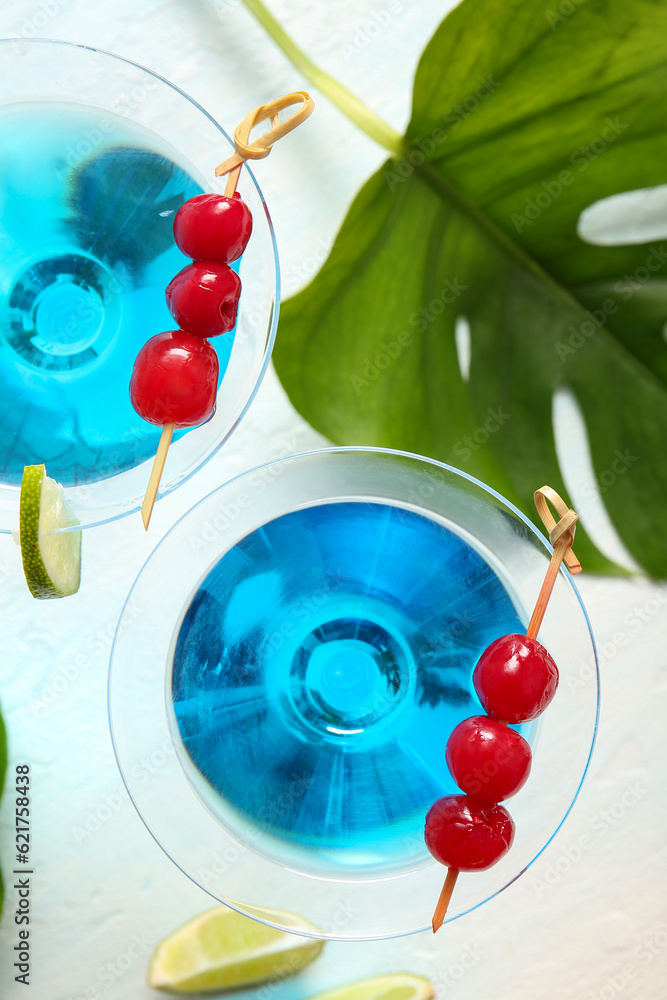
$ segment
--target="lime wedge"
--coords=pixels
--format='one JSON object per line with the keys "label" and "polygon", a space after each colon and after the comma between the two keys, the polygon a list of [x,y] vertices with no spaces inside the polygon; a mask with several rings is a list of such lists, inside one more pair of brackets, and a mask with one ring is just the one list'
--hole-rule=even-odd
{"label": "lime wedge", "polygon": [[[324,944],[321,940],[302,937],[261,924],[222,905],[208,911],[190,921],[159,943],[152,956],[148,972],[148,985],[154,988],[183,994],[230,990],[286,978],[306,966],[318,956]],[[277,911],[263,910],[266,919],[311,931],[317,930],[301,917]]]}
{"label": "lime wedge", "polygon": [[60,598],[76,593],[80,584],[81,552],[81,532],[53,533],[62,528],[79,524],[64,500],[62,485],[46,476],[44,464],[24,467],[20,497],[20,517],[19,530],[21,553],[26,580],[32,596],[39,599]]}
{"label": "lime wedge", "polygon": [[431,1000],[434,996],[434,990],[430,981],[426,978],[406,973],[394,973],[360,980],[317,995],[310,1000]]}

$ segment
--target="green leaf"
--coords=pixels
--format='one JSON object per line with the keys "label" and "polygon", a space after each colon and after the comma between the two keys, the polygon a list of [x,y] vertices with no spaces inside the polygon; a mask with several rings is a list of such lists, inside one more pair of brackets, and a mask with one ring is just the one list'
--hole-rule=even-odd
{"label": "green leaf", "polygon": [[[615,527],[634,557],[654,576],[667,574],[667,537],[662,522],[667,481],[667,366],[663,328],[667,320],[667,245],[593,246],[577,236],[578,215],[591,204],[612,194],[667,183],[667,6],[650,0],[581,0],[566,17],[552,0],[466,0],[444,20],[423,54],[416,74],[412,118],[406,133],[406,156],[388,160],[356,197],[325,265],[310,286],[283,306],[275,359],[278,373],[295,406],[319,430],[337,443],[385,445],[417,451],[449,462],[485,480],[532,514],[533,489],[546,483],[565,493],[555,448],[552,415],[554,392],[567,387],[576,397],[586,423],[597,484]],[[614,571],[579,527],[575,549],[587,570]],[[462,316],[469,323],[471,360],[468,380],[459,369],[455,331]]]}

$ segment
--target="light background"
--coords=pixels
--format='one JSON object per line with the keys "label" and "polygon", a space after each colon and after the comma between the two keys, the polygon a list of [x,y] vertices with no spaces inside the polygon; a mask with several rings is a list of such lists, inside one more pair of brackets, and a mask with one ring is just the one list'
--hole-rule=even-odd
{"label": "light background", "polygon": [[[9,883],[0,936],[0,998],[142,1000],[155,995],[143,983],[152,946],[179,924],[210,905],[210,898],[180,874],[152,841],[121,790],[108,733],[105,696],[108,655],[120,607],[144,559],[173,521],[215,485],[261,462],[323,443],[295,414],[271,371],[247,417],[228,446],[200,474],[157,508],[148,537],[137,519],[85,533],[82,592],[65,602],[37,603],[25,591],[18,553],[7,536],[0,538],[1,694],[11,742],[10,776],[15,763],[29,761],[33,770],[32,986],[13,982],[14,894]],[[278,1000],[297,1000],[361,976],[402,969],[432,977],[438,996],[508,1000],[607,1000],[615,996],[653,1000],[664,997],[667,968],[667,802],[664,757],[667,680],[665,636],[666,588],[644,582],[584,578],[580,582],[600,646],[603,689],[601,730],[590,777],[570,819],[531,871],[499,898],[439,933],[374,944],[328,944],[314,967],[270,992]],[[54,37],[98,46],[142,63],[180,85],[231,131],[251,107],[306,84],[237,0],[122,0],[94,3],[84,0],[4,0],[0,8],[0,36]],[[332,0],[271,0],[270,9],[303,48],[399,131],[408,123],[412,75],[422,48],[450,6],[448,0]],[[317,114],[256,169],[275,223],[286,292],[298,290],[323,260],[355,193],[386,155],[315,92]],[[12,858],[12,800],[7,794],[0,815],[0,857]],[[593,477],[583,452],[568,468],[572,492],[582,494]],[[598,515],[597,534],[613,552],[614,540]],[[80,832],[98,811],[100,828],[82,838]]]}

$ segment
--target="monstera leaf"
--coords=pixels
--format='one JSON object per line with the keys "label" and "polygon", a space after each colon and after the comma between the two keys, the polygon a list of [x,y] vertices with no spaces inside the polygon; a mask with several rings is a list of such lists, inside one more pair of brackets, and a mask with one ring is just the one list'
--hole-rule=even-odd
{"label": "monstera leaf", "polygon": [[[667,483],[667,352],[663,331],[667,317],[667,246],[658,241],[621,246],[591,245],[578,236],[579,215],[601,198],[667,183],[667,4],[643,0],[466,0],[443,21],[421,58],[415,80],[412,118],[404,138],[404,154],[389,159],[357,195],[324,268],[306,289],[283,305],[275,358],[278,373],[297,410],[334,442],[405,448],[447,461],[490,483],[530,513],[533,490],[545,482],[564,491],[554,442],[553,397],[559,388],[573,392],[585,420],[597,483],[608,512],[626,546],[652,576],[667,573],[667,536],[662,523]],[[577,552],[587,569],[608,570],[613,568],[579,529]]]}

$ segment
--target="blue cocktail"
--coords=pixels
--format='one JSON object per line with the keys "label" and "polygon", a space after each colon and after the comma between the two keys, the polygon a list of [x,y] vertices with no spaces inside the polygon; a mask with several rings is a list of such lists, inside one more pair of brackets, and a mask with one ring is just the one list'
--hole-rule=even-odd
{"label": "blue cocktail", "polygon": [[379,871],[400,870],[424,860],[423,818],[433,800],[457,789],[443,762],[442,735],[480,708],[470,678],[479,654],[498,636],[522,628],[515,607],[497,575],[472,547],[441,524],[409,509],[379,504],[346,502],[309,507],[289,513],[250,533],[222,557],[200,585],[183,619],[174,653],[172,692],[178,734],[190,759],[217,797],[209,793],[205,801],[240,832],[250,824],[285,843],[288,858],[301,846],[301,864],[316,871],[340,874],[351,867]]}
{"label": "blue cocktail", "polygon": [[[177,151],[159,148],[159,139],[115,115],[102,116],[92,108],[47,102],[40,104],[5,105],[0,111],[0,175],[5,208],[0,219],[2,297],[0,301],[0,417],[4,429],[0,445],[0,468],[4,482],[20,486],[24,465],[45,462],[50,475],[67,486],[81,486],[123,471],[153,456],[160,432],[140,418],[131,407],[128,392],[128,363],[145,341],[146,331],[167,329],[173,324],[164,300],[165,285],[187,262],[174,243],[171,230],[174,214],[185,200],[202,189],[175,161]],[[223,337],[214,345],[221,351],[221,376],[231,351],[232,338]]]}
{"label": "blue cocktail", "polygon": [[[169,532],[138,576],[119,624],[112,655],[109,696],[113,741],[124,781],[148,829],[178,866],[211,895],[251,916],[305,933],[289,921],[289,911],[301,914],[320,936],[343,939],[376,938],[419,931],[430,925],[433,904],[442,884],[442,868],[430,857],[423,840],[424,815],[435,798],[454,789],[445,761],[445,744],[454,725],[478,709],[470,677],[478,654],[503,632],[524,630],[548,561],[548,547],[527,520],[498,495],[467,475],[414,455],[350,447],[295,456],[243,475],[202,500]],[[540,636],[558,663],[562,681],[548,712],[524,730],[535,751],[530,782],[511,799],[517,834],[511,852],[495,866],[460,882],[448,919],[453,919],[508,886],[542,851],[570,809],[588,765],[598,710],[595,655],[589,626],[571,579],[560,576]],[[135,763],[159,751],[161,763],[147,782],[138,778]],[[589,665],[590,684],[578,682],[583,663]],[[261,908],[283,911],[268,918]]]}
{"label": "blue cocktail", "polygon": [[[0,415],[4,429],[0,445],[0,530],[11,530],[16,520],[17,495],[24,465],[45,463],[49,475],[65,485],[67,499],[83,523],[98,523],[138,508],[160,432],[135,414],[129,399],[128,384],[137,351],[151,335],[175,327],[164,299],[165,286],[188,261],[173,243],[173,216],[184,201],[205,189],[216,190],[225,184],[214,179],[214,166],[230,152],[229,140],[203,110],[167,82],[134,64],[84,47],[46,41],[18,42],[0,42],[5,81],[0,111]],[[243,172],[243,193],[257,221],[251,245],[238,263],[245,288],[236,330],[214,340],[225,385],[215,417],[206,425],[176,437],[163,482],[164,493],[183,481],[217,449],[243,413],[266,367],[274,333],[277,274],[273,237],[262,199],[247,170]]]}

